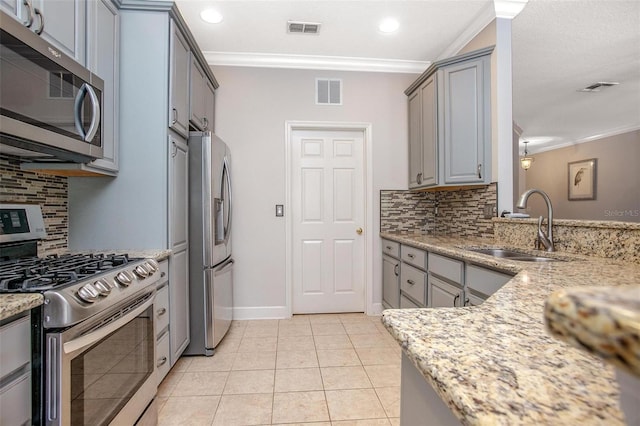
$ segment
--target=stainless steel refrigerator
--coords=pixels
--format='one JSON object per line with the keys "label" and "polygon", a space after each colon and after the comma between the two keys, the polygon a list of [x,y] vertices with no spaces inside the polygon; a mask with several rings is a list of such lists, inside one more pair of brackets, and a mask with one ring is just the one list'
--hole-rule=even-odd
{"label": "stainless steel refrigerator", "polygon": [[189,241],[190,259],[189,263],[190,289],[190,343],[184,353],[190,355],[213,355],[213,351],[229,329],[233,316],[233,260],[231,256],[231,225],[232,203],[231,180],[231,158],[229,149],[225,143],[210,132],[191,132],[188,140],[189,148]]}

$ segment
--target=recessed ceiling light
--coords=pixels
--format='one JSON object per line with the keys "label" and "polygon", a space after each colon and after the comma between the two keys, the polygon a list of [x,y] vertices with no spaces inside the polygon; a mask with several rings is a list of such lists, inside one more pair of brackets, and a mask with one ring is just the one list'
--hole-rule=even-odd
{"label": "recessed ceiling light", "polygon": [[203,10],[200,14],[201,19],[208,23],[216,24],[222,22],[223,18],[223,17],[217,10],[213,9],[205,9],[207,10]]}
{"label": "recessed ceiling light", "polygon": [[396,31],[399,27],[399,23],[396,19],[392,18],[386,18],[380,22],[379,27],[378,27],[381,32],[386,33],[391,33]]}

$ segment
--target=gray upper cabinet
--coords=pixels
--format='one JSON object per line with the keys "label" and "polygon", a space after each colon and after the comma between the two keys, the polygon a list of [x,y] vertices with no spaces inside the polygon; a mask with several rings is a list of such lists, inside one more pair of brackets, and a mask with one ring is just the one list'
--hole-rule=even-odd
{"label": "gray upper cabinet", "polygon": [[172,19],[170,37],[171,37],[170,54],[171,58],[170,75],[170,96],[169,127],[177,132],[184,137],[188,137],[189,125],[189,78],[190,48],[185,38]]}
{"label": "gray upper cabinet", "polygon": [[206,87],[205,85],[206,77],[202,68],[198,63],[194,55],[191,60],[190,69],[190,120],[193,125],[200,130],[203,130],[206,126],[206,109],[205,105]]}
{"label": "gray upper cabinet", "polygon": [[206,118],[205,126],[206,130],[214,131],[215,129],[214,125],[215,113],[215,90],[212,83],[207,79],[205,82],[205,120]]}
{"label": "gray upper cabinet", "polygon": [[442,152],[444,168],[444,184],[490,183],[491,177],[490,158],[487,154],[490,150],[491,139],[490,130],[490,68],[489,56],[444,67],[440,72],[442,76],[440,83],[443,128],[440,133],[443,148]]}
{"label": "gray upper cabinet", "polygon": [[449,186],[465,184],[486,184],[491,182],[491,126],[490,55],[492,48],[487,48],[434,63],[425,73],[404,92],[408,95],[409,110],[409,189],[437,186]]}

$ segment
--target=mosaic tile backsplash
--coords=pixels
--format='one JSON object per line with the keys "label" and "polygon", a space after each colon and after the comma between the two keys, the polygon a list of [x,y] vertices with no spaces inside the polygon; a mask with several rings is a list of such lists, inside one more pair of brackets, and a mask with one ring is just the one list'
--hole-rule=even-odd
{"label": "mosaic tile backsplash", "polygon": [[443,235],[483,237],[493,237],[493,220],[484,218],[484,208],[488,204],[493,212],[497,205],[497,184],[493,183],[489,186],[448,191],[424,192],[385,190],[381,190],[381,209],[380,213],[381,227],[381,232],[422,232]]}
{"label": "mosaic tile backsplash", "polygon": [[42,174],[21,170],[19,160],[9,156],[0,156],[0,203],[32,203],[41,205],[48,238],[38,244],[39,256],[57,253],[66,250],[68,246],[68,187],[67,178]]}

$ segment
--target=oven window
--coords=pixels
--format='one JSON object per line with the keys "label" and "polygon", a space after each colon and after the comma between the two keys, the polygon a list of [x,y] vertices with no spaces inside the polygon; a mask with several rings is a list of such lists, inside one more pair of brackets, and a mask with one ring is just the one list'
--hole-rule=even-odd
{"label": "oven window", "polygon": [[123,327],[119,329],[71,361],[71,425],[108,425],[138,389],[153,372],[154,348],[152,309],[150,308]]}

